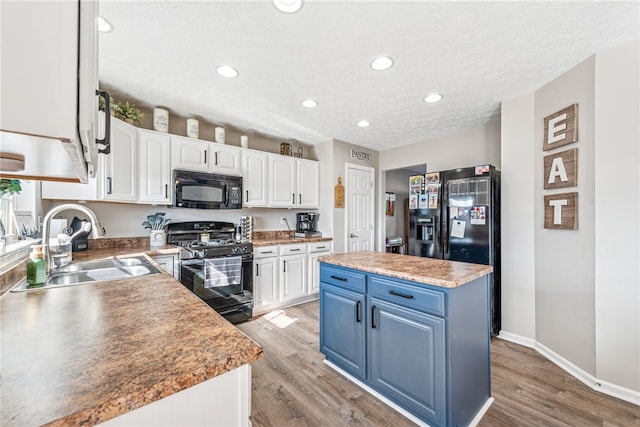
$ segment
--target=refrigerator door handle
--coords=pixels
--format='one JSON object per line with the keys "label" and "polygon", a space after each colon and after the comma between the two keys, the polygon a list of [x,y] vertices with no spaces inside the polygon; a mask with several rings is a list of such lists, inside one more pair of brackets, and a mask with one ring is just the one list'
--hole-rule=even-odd
{"label": "refrigerator door handle", "polygon": [[443,232],[443,241],[444,239],[443,252],[444,254],[448,254],[449,250],[449,229],[450,208],[451,207],[447,206],[446,211],[446,215],[442,222],[444,227]]}

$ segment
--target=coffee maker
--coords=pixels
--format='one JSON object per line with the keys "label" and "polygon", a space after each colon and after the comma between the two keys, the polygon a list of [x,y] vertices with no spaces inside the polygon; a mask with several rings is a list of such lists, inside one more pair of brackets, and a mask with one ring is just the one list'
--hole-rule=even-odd
{"label": "coffee maker", "polygon": [[314,212],[308,213],[297,213],[296,231],[295,234],[296,237],[321,237],[322,235],[317,229],[317,223],[319,214]]}

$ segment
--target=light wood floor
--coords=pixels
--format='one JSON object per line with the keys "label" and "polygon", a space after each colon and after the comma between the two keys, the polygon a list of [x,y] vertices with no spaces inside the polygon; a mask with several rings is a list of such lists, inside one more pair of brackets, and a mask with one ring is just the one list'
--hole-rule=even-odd
{"label": "light wood floor", "polygon": [[[265,357],[252,365],[252,421],[254,427],[318,426],[336,427],[345,425],[402,427],[414,424],[323,363],[324,357],[318,350],[319,333],[318,302],[314,301],[268,314],[237,326],[264,348]],[[491,344],[492,392],[495,401],[480,423],[480,426],[640,426],[640,407],[605,395],[592,390],[531,349],[495,338]]]}

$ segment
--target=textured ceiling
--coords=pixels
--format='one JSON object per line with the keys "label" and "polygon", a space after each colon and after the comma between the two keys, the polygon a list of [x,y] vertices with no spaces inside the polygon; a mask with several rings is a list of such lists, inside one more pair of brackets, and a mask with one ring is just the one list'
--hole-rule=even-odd
{"label": "textured ceiling", "polygon": [[[269,1],[119,1],[101,0],[100,13],[115,25],[115,31],[100,35],[100,80],[152,106],[165,106],[179,115],[198,116],[217,124],[229,124],[248,132],[255,131],[281,139],[313,144],[336,139],[378,150],[427,140],[437,136],[499,119],[500,100],[533,91],[596,52],[640,36],[639,1],[619,2],[534,2],[336,1],[306,0],[302,11],[291,15],[278,12]],[[396,62],[390,70],[379,73],[368,68],[371,60],[380,55],[392,56]],[[241,72],[237,79],[224,79],[214,71],[219,64],[230,64]],[[444,101],[428,105],[421,100],[431,92],[444,93]],[[315,110],[300,107],[301,100],[314,97],[320,104]],[[372,123],[367,129],[355,125],[362,118]]]}

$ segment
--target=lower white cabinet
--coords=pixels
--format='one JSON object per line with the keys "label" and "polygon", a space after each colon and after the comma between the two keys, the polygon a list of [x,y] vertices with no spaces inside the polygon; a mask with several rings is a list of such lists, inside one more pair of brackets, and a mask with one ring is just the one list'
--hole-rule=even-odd
{"label": "lower white cabinet", "polygon": [[332,241],[324,241],[322,242],[308,243],[308,282],[307,280],[308,288],[308,294],[317,294],[319,290],[320,279],[319,270],[320,265],[318,259],[321,256],[331,255],[332,251]]}
{"label": "lower white cabinet", "polygon": [[261,313],[277,306],[279,299],[279,277],[278,273],[279,267],[279,250],[278,246],[266,246],[262,247],[254,248],[254,275],[253,280],[254,302],[254,313]]}
{"label": "lower white cabinet", "polygon": [[332,248],[332,241],[327,241],[308,243],[296,243],[268,246],[254,247],[254,273],[253,280],[254,302],[254,314],[260,314],[274,309],[312,300],[318,298],[319,277],[318,262],[318,256],[331,254]]}
{"label": "lower white cabinet", "polygon": [[179,272],[177,264],[178,260],[177,255],[159,255],[150,257],[158,264],[168,273],[173,276],[177,280],[179,280]]}
{"label": "lower white cabinet", "polygon": [[297,244],[282,245],[280,248],[280,301],[287,301],[298,298],[303,297],[307,295],[307,278],[306,274],[307,268],[307,255],[307,243]]}

